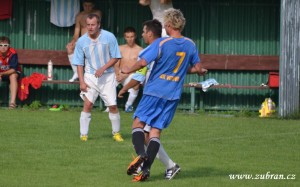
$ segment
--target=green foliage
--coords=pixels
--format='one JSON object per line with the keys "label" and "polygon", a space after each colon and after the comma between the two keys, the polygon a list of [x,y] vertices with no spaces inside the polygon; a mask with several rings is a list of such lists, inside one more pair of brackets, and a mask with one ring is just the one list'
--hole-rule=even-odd
{"label": "green foliage", "polygon": [[62,104],[63,108],[62,106],[62,111],[69,111],[70,110],[70,106],[65,104]]}
{"label": "green foliage", "polygon": [[[8,187],[13,186],[62,186],[66,187],[83,186],[151,186],[163,187],[202,186],[300,186],[299,176],[300,172],[300,159],[299,155],[300,145],[300,120],[285,120],[273,118],[245,117],[237,117],[233,115],[195,114],[191,115],[184,113],[177,112],[169,128],[165,129],[162,134],[161,141],[165,149],[173,160],[181,166],[182,170],[172,181],[166,181],[163,177],[165,168],[157,159],[151,169],[151,176],[149,181],[139,184],[131,183],[131,176],[127,176],[126,169],[131,160],[134,153],[131,141],[131,134],[132,114],[121,112],[122,135],[125,141],[120,144],[112,140],[110,120],[107,113],[93,109],[88,142],[81,142],[79,138],[79,121],[80,111],[52,112],[48,110],[14,110],[0,109],[1,116],[0,121],[0,145],[1,159],[0,186]],[[229,180],[229,174],[265,174],[269,172],[275,174],[296,174],[296,180]]]}
{"label": "green foliage", "polygon": [[29,105],[29,109],[33,110],[37,110],[41,108],[42,106],[41,102],[36,100],[34,101]]}

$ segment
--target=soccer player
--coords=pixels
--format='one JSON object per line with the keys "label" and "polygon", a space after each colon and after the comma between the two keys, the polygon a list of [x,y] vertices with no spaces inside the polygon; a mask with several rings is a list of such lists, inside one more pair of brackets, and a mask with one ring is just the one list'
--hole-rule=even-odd
{"label": "soccer player", "polygon": [[[133,74],[122,74],[119,69],[125,66],[131,67],[137,61],[139,53],[143,48],[136,44],[136,30],[132,27],[126,27],[124,30],[124,38],[126,42],[126,44],[122,45],[119,46],[122,57],[116,64],[114,67],[115,67],[116,78],[118,82],[118,84],[122,84],[124,87],[131,79],[131,75]],[[136,85],[136,86],[128,90],[129,94],[127,101],[125,105],[125,112],[131,112],[134,110],[133,109],[132,105],[136,98],[137,98],[139,90],[139,85]]]}
{"label": "soccer player", "polygon": [[[142,35],[143,39],[146,44],[150,44],[152,43],[157,39],[161,37],[162,26],[160,22],[158,20],[154,19],[154,20],[145,21],[142,26],[144,26]],[[181,169],[179,165],[174,162],[168,155],[164,149],[162,145],[161,145],[158,152],[156,157],[166,166],[165,177],[166,179],[171,180],[180,170]],[[145,67],[132,74],[131,79],[128,84],[127,84],[119,91],[118,96],[118,97],[122,98],[124,93],[125,93],[130,89],[134,87],[138,86],[142,83],[146,84],[146,79],[147,67]],[[151,128],[148,124],[144,127],[145,139],[145,145],[147,145],[149,140],[149,133]],[[141,51],[140,55],[144,53]]]}
{"label": "soccer player", "polygon": [[[132,140],[135,150],[138,155],[136,159],[130,163],[127,170],[127,174],[132,174],[139,167],[143,164],[141,172],[133,178],[133,181],[143,181],[149,178],[150,174],[150,169],[156,156],[160,146],[160,135],[162,130],[168,127],[174,116],[181,94],[186,73],[197,73],[199,76],[205,74],[207,70],[201,67],[198,51],[195,44],[191,39],[184,37],[181,33],[185,25],[185,19],[181,11],[176,9],[171,8],[164,11],[164,27],[167,33],[170,37],[158,39],[148,46],[140,56],[140,60],[132,66],[134,67],[122,69],[122,73],[131,73],[141,68],[154,61],[154,65],[147,83],[145,86],[142,98],[134,114],[134,119],[132,127]],[[149,141],[146,152],[144,147],[145,137],[143,129],[146,124],[150,124],[151,128],[149,135]]]}
{"label": "soccer player", "polygon": [[95,14],[91,14],[87,16],[86,21],[87,33],[79,38],[76,44],[73,61],[72,64],[77,66],[81,92],[80,95],[84,101],[83,111],[81,112],[80,121],[80,137],[82,141],[87,141],[88,135],[89,125],[91,118],[91,111],[98,96],[104,101],[105,105],[109,107],[109,118],[111,122],[112,128],[113,139],[119,142],[123,141],[120,132],[120,116],[116,101],[116,89],[115,87],[116,83],[114,69],[113,67],[121,57],[121,56],[117,41],[115,37],[112,33],[100,28],[101,25],[99,16]]}

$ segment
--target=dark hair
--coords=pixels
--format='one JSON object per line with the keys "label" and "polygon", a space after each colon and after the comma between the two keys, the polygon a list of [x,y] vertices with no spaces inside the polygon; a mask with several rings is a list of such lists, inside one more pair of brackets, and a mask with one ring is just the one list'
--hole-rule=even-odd
{"label": "dark hair", "polygon": [[131,32],[136,33],[136,31],[134,27],[128,26],[130,27],[127,27],[125,28],[123,33],[126,33]]}
{"label": "dark hair", "polygon": [[162,24],[156,19],[152,19],[154,20],[149,20],[144,22],[143,25],[144,26],[146,26],[147,31],[151,31],[154,35],[154,36],[159,37],[161,37],[162,29]]}
{"label": "dark hair", "polygon": [[83,0],[83,3],[90,3],[95,4],[94,0]]}
{"label": "dark hair", "polygon": [[96,18],[97,19],[97,23],[100,24],[101,22],[101,18],[96,14],[90,14],[86,17],[90,19]]}
{"label": "dark hair", "polygon": [[9,38],[5,36],[1,36],[0,38],[0,42],[4,42],[4,41],[8,43],[9,45],[10,43],[10,39]]}

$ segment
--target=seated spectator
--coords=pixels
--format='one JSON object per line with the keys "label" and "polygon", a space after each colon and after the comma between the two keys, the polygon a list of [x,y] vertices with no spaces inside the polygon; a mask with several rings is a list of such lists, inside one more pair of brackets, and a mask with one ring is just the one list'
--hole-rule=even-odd
{"label": "seated spectator", "polygon": [[20,77],[20,73],[21,73],[18,68],[18,57],[16,51],[11,47],[10,46],[10,40],[9,38],[5,36],[1,36],[0,39],[0,81],[7,81],[9,82],[10,96],[9,109],[15,109],[16,107],[16,100],[18,85],[18,77]]}

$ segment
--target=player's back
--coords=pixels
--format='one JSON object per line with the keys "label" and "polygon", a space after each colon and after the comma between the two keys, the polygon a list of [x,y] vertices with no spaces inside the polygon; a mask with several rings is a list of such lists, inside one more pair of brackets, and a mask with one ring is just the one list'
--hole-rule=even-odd
{"label": "player's back", "polygon": [[172,100],[179,99],[181,94],[182,88],[187,71],[190,64],[192,65],[199,62],[198,51],[194,43],[189,39],[184,37],[182,38],[173,38],[169,37],[161,40],[159,45],[160,55],[155,63],[146,88],[145,89],[145,93],[150,95],[154,95],[168,99]]}

